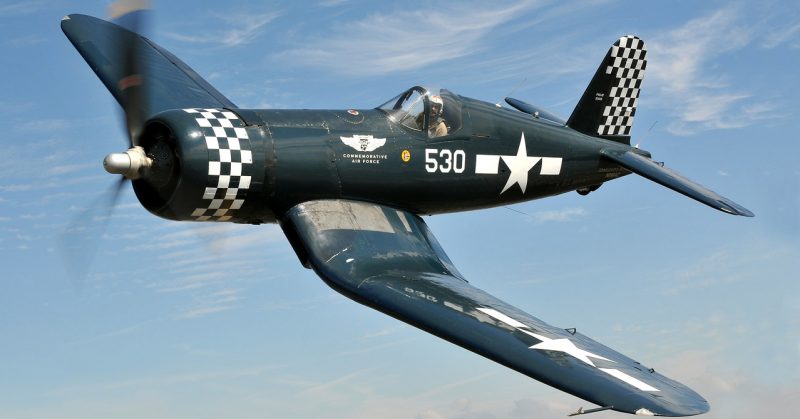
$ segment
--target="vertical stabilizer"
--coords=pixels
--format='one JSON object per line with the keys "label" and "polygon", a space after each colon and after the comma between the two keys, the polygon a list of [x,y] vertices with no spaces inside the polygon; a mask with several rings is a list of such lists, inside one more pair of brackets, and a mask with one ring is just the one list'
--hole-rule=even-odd
{"label": "vertical stabilizer", "polygon": [[646,50],[644,42],[637,36],[622,36],[609,50],[590,83],[567,122],[567,126],[585,134],[630,144],[630,133],[636,110],[637,101],[646,66]]}

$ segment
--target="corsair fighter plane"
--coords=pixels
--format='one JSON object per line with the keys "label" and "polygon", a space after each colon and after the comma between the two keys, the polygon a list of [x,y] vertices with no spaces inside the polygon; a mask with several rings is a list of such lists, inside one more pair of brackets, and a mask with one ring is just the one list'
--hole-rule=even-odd
{"label": "corsair fighter plane", "polygon": [[415,86],[373,109],[321,110],[240,109],[173,54],[131,30],[93,17],[71,14],[60,22],[64,33],[125,111],[130,149],[105,157],[105,170],[120,177],[120,187],[129,179],[139,201],[149,212],[169,220],[280,224],[303,267],[312,269],[333,289],[354,300],[598,406],[576,414],[608,409],[640,415],[685,416],[706,413],[710,405],[692,389],[574,330],[555,327],[471,285],[453,264],[420,216],[493,207],[576,191],[584,195],[617,178],[634,172],[728,214],[753,216],[748,210],[652,160],[649,153],[630,145],[630,132],[647,60],[644,41],[634,36],[623,36],[612,45],[567,121],[512,97],[505,99],[514,109],[464,97],[445,89]]}

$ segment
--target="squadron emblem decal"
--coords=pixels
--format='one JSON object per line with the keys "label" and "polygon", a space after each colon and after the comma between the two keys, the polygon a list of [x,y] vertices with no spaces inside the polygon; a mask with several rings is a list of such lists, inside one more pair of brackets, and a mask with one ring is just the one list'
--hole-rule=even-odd
{"label": "squadron emblem decal", "polygon": [[371,152],[381,147],[385,144],[386,140],[385,138],[374,138],[373,135],[354,135],[351,137],[347,137],[341,136],[340,138],[343,143],[358,151],[365,152]]}
{"label": "squadron emblem decal", "polygon": [[340,136],[341,141],[345,144],[351,147],[361,153],[343,153],[342,158],[351,160],[353,164],[380,164],[381,161],[389,157],[385,154],[370,154],[386,144],[386,138],[376,138],[371,135],[354,135],[350,137]]}

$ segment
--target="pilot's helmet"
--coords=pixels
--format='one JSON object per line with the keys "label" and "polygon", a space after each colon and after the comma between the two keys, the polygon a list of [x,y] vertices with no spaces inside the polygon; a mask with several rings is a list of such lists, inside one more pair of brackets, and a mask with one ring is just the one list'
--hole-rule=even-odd
{"label": "pilot's helmet", "polygon": [[440,95],[431,95],[430,98],[430,102],[432,114],[437,115],[441,114],[443,107],[443,101]]}

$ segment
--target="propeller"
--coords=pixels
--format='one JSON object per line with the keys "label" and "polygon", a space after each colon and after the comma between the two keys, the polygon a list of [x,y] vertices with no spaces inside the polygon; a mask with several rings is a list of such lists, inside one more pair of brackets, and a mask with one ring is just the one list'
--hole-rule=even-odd
{"label": "propeller", "polygon": [[[124,111],[126,126],[129,137],[129,145],[133,147],[138,146],[138,140],[149,112],[149,95],[147,91],[149,84],[144,82],[147,78],[148,68],[144,62],[143,42],[125,42],[125,35],[120,35],[118,39],[114,40],[122,54],[123,77],[118,81],[118,86],[122,93],[122,106]],[[135,33],[142,34],[147,29],[151,11],[149,0],[120,0],[108,7],[108,13],[113,22]]]}
{"label": "propeller", "polygon": [[[76,280],[82,281],[88,273],[89,267],[93,260],[122,189],[128,180],[143,178],[153,165],[153,159],[147,156],[139,141],[150,110],[147,78],[149,69],[145,61],[142,42],[130,42],[129,38],[121,35],[111,41],[121,56],[123,75],[118,82],[119,89],[122,93],[120,99],[124,114],[125,131],[128,138],[128,150],[121,153],[112,153],[105,157],[103,164],[106,171],[120,176],[103,195],[99,196],[91,205],[74,219],[60,238],[60,248],[67,272]],[[119,0],[108,7],[109,18],[115,23],[129,30],[140,34],[147,29],[151,15],[150,2],[146,0]]]}
{"label": "propeller", "polygon": [[64,232],[59,237],[59,248],[66,271],[79,287],[88,273],[90,267],[99,246],[100,241],[105,232],[109,220],[116,206],[123,185],[127,180],[121,176],[106,191],[89,204],[89,206],[75,217]]}

